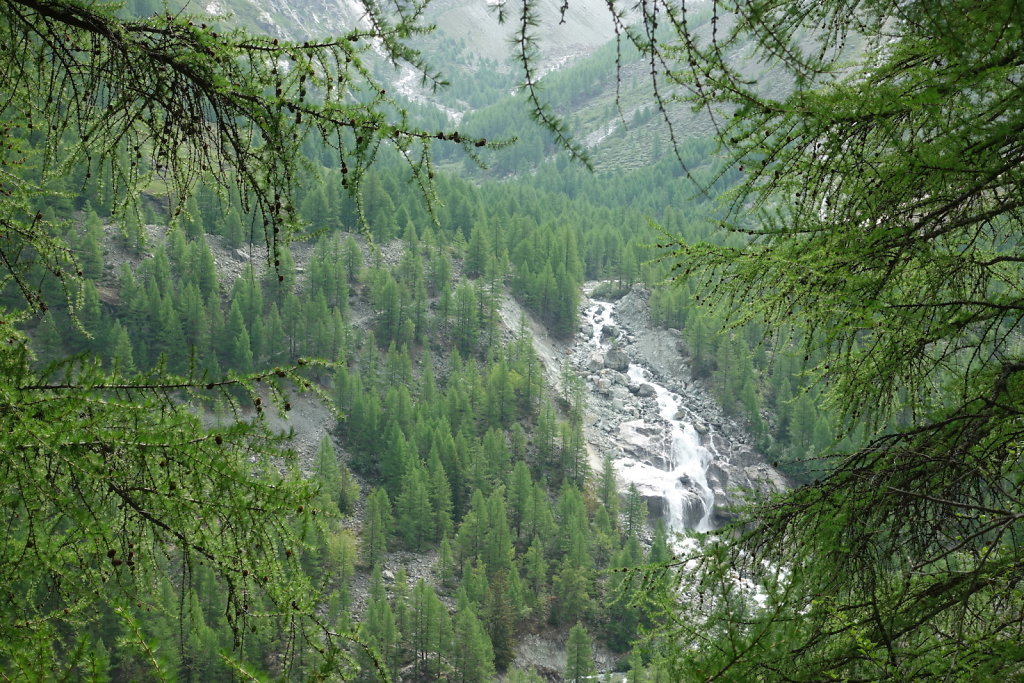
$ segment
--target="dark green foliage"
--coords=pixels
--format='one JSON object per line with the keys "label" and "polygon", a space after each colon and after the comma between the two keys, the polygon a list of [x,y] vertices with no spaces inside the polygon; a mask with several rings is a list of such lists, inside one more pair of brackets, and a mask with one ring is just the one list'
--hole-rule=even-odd
{"label": "dark green foliage", "polygon": [[580,683],[597,673],[594,663],[590,638],[586,630],[581,624],[577,623],[570,629],[568,640],[566,644],[567,660],[564,678],[567,682]]}
{"label": "dark green foliage", "polygon": [[[349,514],[353,512],[359,496],[359,486],[346,466],[338,463],[338,457],[334,447],[329,437],[325,435],[321,442],[314,459],[314,470],[315,480],[320,486],[320,495],[324,500],[337,507],[338,511],[343,514]],[[325,506],[329,511],[331,506]]]}
{"label": "dark green foliage", "polygon": [[494,656],[491,642],[473,607],[464,592],[459,592],[457,609],[453,620],[454,642],[459,645],[452,651],[452,661],[455,672],[453,680],[462,683],[484,683],[494,676]]}
{"label": "dark green foliage", "polygon": [[401,493],[396,501],[397,523],[397,530],[407,548],[414,551],[423,549],[435,538],[434,515],[431,514],[432,508],[427,486],[427,474],[417,459],[406,471],[402,479]]}
{"label": "dark green foliage", "polygon": [[437,596],[435,590],[420,579],[413,590],[411,605],[411,631],[409,639],[413,658],[413,676],[417,679],[437,679],[448,669],[451,653],[454,648],[460,647],[462,643],[452,642],[453,630],[452,622],[447,609]]}
{"label": "dark green foliage", "polygon": [[362,655],[362,680],[371,681],[379,680],[382,668],[391,679],[396,676],[401,664],[401,636],[392,607],[385,594],[380,570],[379,566],[373,570],[371,584],[371,594],[365,617],[359,628],[360,633],[372,647],[373,651]]}
{"label": "dark green foliage", "polygon": [[[576,428],[564,432],[552,407],[546,417],[545,454],[538,460],[533,435],[544,381],[525,326],[508,348],[496,323],[505,281],[540,253],[538,276],[522,294],[559,336],[572,334],[583,267],[576,230],[540,216],[512,219],[513,195],[452,181],[442,224],[434,226],[393,167],[367,170],[380,143],[401,148],[428,194],[432,166],[416,142],[436,137],[387,123],[388,99],[359,61],[375,30],[385,49],[416,61],[393,37],[407,31],[384,20],[374,29],[313,46],[249,36],[136,1],[122,10],[45,1],[2,4],[2,60],[16,76],[4,99],[4,189],[0,206],[5,238],[4,323],[25,323],[45,362],[79,351],[88,356],[42,377],[30,369],[24,338],[15,333],[4,372],[8,500],[14,507],[3,585],[12,591],[2,658],[11,671],[95,671],[95,678],[212,680],[265,672],[289,680],[348,674],[343,638],[351,637],[348,586],[355,564],[356,542],[336,516],[358,510],[359,488],[345,462],[378,485],[366,502],[358,546],[366,566],[380,565],[392,540],[420,550],[448,537],[471,540],[461,567],[447,559],[449,582],[470,585],[474,603],[458,607],[457,629],[468,643],[461,666],[453,666],[446,612],[432,591],[388,600],[377,581],[362,631],[393,674],[414,660],[419,675],[486,681],[509,662],[520,622],[552,592],[544,553],[561,555],[546,486],[530,476],[565,469],[582,486]],[[342,454],[325,438],[312,463],[312,481],[302,482],[292,453],[276,450],[277,440],[259,418],[271,402],[282,415],[291,408],[292,390],[329,381],[345,418],[336,430]],[[363,263],[360,241],[331,232],[365,218],[378,244],[402,232],[410,242],[397,268]],[[363,339],[349,327],[349,300],[370,294],[378,332]],[[325,230],[311,252],[288,244],[304,221]],[[216,260],[249,261],[238,279],[220,283]],[[361,199],[344,197],[319,164],[365,190]],[[116,274],[104,264],[112,244],[130,249],[130,262]],[[287,392],[275,384],[295,361],[308,370]],[[462,357],[439,356],[437,377],[429,351],[446,351],[453,339]],[[505,491],[517,462],[515,511],[510,513]],[[364,676],[377,672],[373,658],[359,655]],[[49,184],[68,193],[28,197]],[[453,259],[470,279],[454,280]],[[315,135],[332,131],[333,150]],[[332,371],[311,359],[340,360]],[[266,263],[252,257],[268,244]],[[422,348],[427,368],[413,365]],[[295,160],[300,148],[312,164]]]}
{"label": "dark green foliage", "polygon": [[515,643],[514,632],[515,611],[509,584],[509,573],[505,570],[500,570],[491,577],[489,584],[489,591],[485,610],[488,637],[491,641],[495,668],[499,671],[504,671],[513,660]]}
{"label": "dark green foliage", "polygon": [[[702,561],[681,573],[705,592],[711,612],[679,605],[672,587],[662,598],[659,668],[673,679],[977,680],[1016,676],[1022,663],[1019,535],[1022,506],[1020,467],[1021,374],[1021,176],[1019,130],[1024,120],[1017,83],[1022,74],[1020,7],[1015,1],[930,3],[763,2],[716,5],[736,15],[709,36],[676,13],[667,43],[649,40],[641,47],[668,71],[666,81],[686,80],[692,104],[718,117],[722,180],[735,185],[718,224],[735,232],[727,239],[680,234],[667,258],[700,299],[711,299],[736,325],[714,344],[688,313],[691,346],[700,367],[728,392],[733,411],[749,413],[753,431],[767,441],[757,408],[764,396],[774,397],[780,425],[775,431],[788,458],[820,457],[816,480],[745,512],[740,538],[701,550]],[[810,373],[797,384],[792,367],[773,375],[771,386],[748,385],[749,369],[768,370],[745,347],[764,330],[781,364],[795,349]],[[750,77],[735,56],[745,48],[773,64],[775,85]],[[766,593],[760,609],[726,576],[747,569]],[[710,627],[721,646],[703,647]]]}
{"label": "dark green foliage", "polygon": [[379,565],[387,549],[388,540],[394,521],[390,501],[385,490],[381,488],[376,488],[367,499],[367,506],[361,534],[361,544],[363,561],[367,566],[374,567]]}

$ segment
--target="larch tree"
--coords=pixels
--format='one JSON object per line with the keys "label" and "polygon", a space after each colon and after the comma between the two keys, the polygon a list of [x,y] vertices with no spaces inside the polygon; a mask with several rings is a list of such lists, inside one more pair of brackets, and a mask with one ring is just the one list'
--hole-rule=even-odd
{"label": "larch tree", "polygon": [[[653,80],[654,98],[676,143],[675,117],[686,105],[712,122],[719,143],[717,188],[728,186],[721,226],[744,238],[728,247],[665,237],[666,262],[708,302],[730,312],[732,322],[758,321],[768,330],[795,330],[768,334],[774,348],[803,345],[808,359],[818,359],[815,394],[842,419],[835,444],[852,428],[863,431],[862,445],[837,453],[815,449],[817,480],[745,510],[734,538],[708,544],[693,561],[679,564],[678,582],[705,595],[701,602],[673,589],[666,593],[655,635],[673,680],[971,680],[1018,676],[1024,659],[1024,557],[1019,540],[1024,528],[1024,298],[1021,241],[1024,216],[1024,10],[1019,0],[948,0],[713,0],[709,4],[655,2],[619,9],[636,13],[620,35],[645,54]],[[764,593],[760,608],[744,594],[735,572],[760,581]],[[523,34],[543,32],[535,16],[523,9]]]}
{"label": "larch tree", "polygon": [[[294,459],[260,418],[266,401],[287,412],[284,386],[309,387],[300,367],[272,367],[248,376],[207,377],[181,357],[182,346],[168,350],[173,377],[160,367],[145,377],[125,376],[133,359],[120,338],[113,372],[95,360],[73,358],[42,375],[36,368],[27,335],[19,330],[58,305],[78,321],[84,311],[82,271],[95,269],[95,248],[78,257],[63,238],[71,219],[63,193],[67,177],[80,177],[104,211],[139,222],[139,191],[163,187],[173,207],[195,206],[189,198],[200,180],[238,198],[261,229],[274,269],[287,260],[287,244],[298,226],[292,200],[302,141],[313,135],[334,149],[342,183],[355,193],[378,151],[389,146],[405,158],[421,193],[430,197],[430,142],[440,138],[472,145],[456,135],[412,128],[371,73],[374,53],[419,68],[429,82],[439,82],[404,41],[422,31],[420,3],[366,3],[367,24],[338,37],[301,44],[247,33],[208,19],[167,12],[132,18],[113,5],[72,0],[2,0],[0,9],[0,253],[0,452],[0,492],[6,528],[0,546],[0,662],[15,677],[75,675],[106,655],[87,635],[91,624],[110,615],[120,622],[119,638],[136,644],[142,667],[160,668],[133,613],[146,610],[168,565],[186,581],[197,563],[213,569],[226,597],[222,607],[236,652],[224,661],[244,660],[247,641],[269,642],[253,630],[280,629],[289,634],[277,647],[281,675],[305,677],[342,669],[350,637],[333,632],[317,614],[317,591],[301,571],[294,518],[307,519],[315,488],[297,476]],[[186,405],[190,399],[226,401],[251,417],[208,427]]]}
{"label": "larch tree", "polygon": [[567,658],[564,679],[570,683],[580,683],[595,676],[597,672],[593,657],[592,646],[590,637],[583,625],[578,622],[570,629],[566,647]]}

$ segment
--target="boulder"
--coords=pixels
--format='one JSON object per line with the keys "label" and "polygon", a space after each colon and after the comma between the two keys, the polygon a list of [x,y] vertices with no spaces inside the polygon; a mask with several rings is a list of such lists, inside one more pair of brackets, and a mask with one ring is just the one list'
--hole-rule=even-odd
{"label": "boulder", "polygon": [[635,432],[642,435],[649,436],[654,436],[659,434],[663,431],[660,427],[647,423],[643,423],[635,427]]}
{"label": "boulder", "polygon": [[637,386],[635,394],[638,396],[643,397],[649,397],[654,396],[656,393],[655,387],[650,384],[646,383],[642,383]]}
{"label": "boulder", "polygon": [[611,349],[605,354],[603,362],[604,367],[621,372],[628,371],[630,360],[627,354],[620,349]]}
{"label": "boulder", "polygon": [[647,504],[648,514],[648,518],[652,520],[661,519],[665,519],[669,511],[668,503],[664,497],[660,495],[641,495]]}
{"label": "boulder", "polygon": [[671,469],[671,465],[667,457],[660,454],[647,451],[644,463],[650,466],[666,472]]}
{"label": "boulder", "polygon": [[718,489],[723,490],[727,488],[729,484],[729,474],[719,464],[712,462],[706,470],[706,474],[709,486],[713,489]]}
{"label": "boulder", "polygon": [[626,386],[616,384],[612,386],[611,392],[612,396],[622,402],[630,401],[631,396],[630,392]]}
{"label": "boulder", "polygon": [[785,477],[777,470],[765,464],[754,465],[743,468],[746,475],[753,482],[759,490],[776,492],[786,490],[788,487]]}
{"label": "boulder", "polygon": [[689,529],[693,529],[697,527],[705,512],[704,503],[702,498],[697,494],[692,492],[683,499],[682,514],[684,526]]}

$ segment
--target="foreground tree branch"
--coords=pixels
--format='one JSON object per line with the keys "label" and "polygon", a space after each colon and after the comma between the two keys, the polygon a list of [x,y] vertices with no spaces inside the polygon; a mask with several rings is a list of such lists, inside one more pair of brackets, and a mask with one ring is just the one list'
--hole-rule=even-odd
{"label": "foreground tree branch", "polygon": [[[709,8],[664,8],[672,30],[648,33],[647,53],[661,65],[654,77],[676,85],[675,98],[715,117],[724,164],[720,178],[740,178],[724,200],[729,213],[722,227],[745,237],[742,248],[666,240],[666,260],[710,302],[731,312],[733,322],[756,321],[796,335],[769,334],[773,346],[802,343],[808,358],[820,358],[817,375],[827,401],[845,417],[836,441],[862,429],[864,446],[851,453],[822,454],[825,471],[819,480],[748,509],[736,529],[740,541],[712,543],[688,564],[680,562],[678,592],[662,595],[661,625],[649,634],[678,680],[971,680],[1019,675],[1024,569],[1020,540],[1024,510],[1024,403],[1023,270],[1024,142],[1024,45],[1019,2],[799,2],[716,2]],[[740,55],[771,64],[774,89],[749,79]],[[738,577],[761,584],[762,605],[742,593]],[[722,646],[708,648],[708,630]],[[692,19],[702,11],[711,15],[705,23]]]}
{"label": "foreground tree branch", "polygon": [[[466,146],[486,144],[451,132],[415,128],[370,71],[374,45],[391,61],[412,64],[431,83],[442,82],[403,41],[422,32],[420,3],[367,3],[368,26],[328,40],[300,43],[253,35],[204,19],[169,14],[127,19],[114,6],[75,0],[0,0],[0,295],[0,506],[0,669],[19,678],[82,677],[104,648],[90,636],[99,621],[121,619],[126,641],[104,645],[137,652],[156,677],[168,676],[133,615],[159,607],[161,589],[180,593],[182,617],[195,573],[211,571],[226,595],[222,616],[232,631],[239,661],[248,655],[247,642],[288,634],[272,646],[282,676],[340,676],[353,662],[347,650],[357,635],[338,636],[316,615],[322,587],[312,585],[300,561],[306,534],[328,516],[315,507],[316,485],[301,479],[293,455],[262,418],[264,401],[283,412],[291,408],[285,393],[314,387],[306,374],[319,363],[303,361],[244,376],[172,376],[161,369],[136,378],[105,370],[95,361],[74,357],[42,372],[35,366],[27,337],[17,328],[61,298],[74,315],[82,306],[82,267],[61,236],[70,216],[39,208],[60,202],[67,177],[102,175],[119,218],[136,211],[141,191],[165,193],[177,212],[200,179],[224,193],[235,192],[263,235],[273,267],[297,228],[293,199],[302,143],[310,137],[324,141],[336,154],[341,184],[358,197],[361,180],[381,148],[396,148],[428,203],[432,195],[430,147],[435,139]],[[218,404],[231,418],[204,425],[203,410]]]}

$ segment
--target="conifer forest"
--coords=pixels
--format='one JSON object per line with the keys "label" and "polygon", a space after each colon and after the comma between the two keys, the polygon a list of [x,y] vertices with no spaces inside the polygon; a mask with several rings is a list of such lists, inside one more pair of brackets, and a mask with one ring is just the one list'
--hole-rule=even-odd
{"label": "conifer forest", "polygon": [[251,0],[0,0],[0,679],[15,681],[304,681],[661,683],[783,681],[999,682],[1024,679],[1024,2],[1016,0]]}

